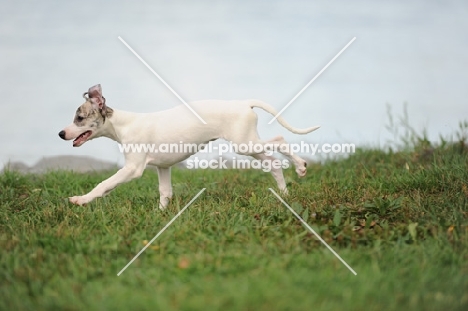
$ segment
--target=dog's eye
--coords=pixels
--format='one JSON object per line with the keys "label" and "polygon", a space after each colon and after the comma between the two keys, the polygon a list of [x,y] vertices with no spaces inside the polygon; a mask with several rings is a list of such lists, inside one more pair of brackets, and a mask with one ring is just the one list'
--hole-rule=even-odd
{"label": "dog's eye", "polygon": [[78,122],[80,122],[84,120],[85,119],[81,116],[77,116],[76,118]]}

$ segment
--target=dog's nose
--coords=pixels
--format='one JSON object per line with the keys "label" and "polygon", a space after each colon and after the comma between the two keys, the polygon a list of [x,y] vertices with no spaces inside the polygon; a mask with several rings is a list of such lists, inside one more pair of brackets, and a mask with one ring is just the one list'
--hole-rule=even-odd
{"label": "dog's nose", "polygon": [[65,139],[65,131],[61,130],[63,131],[60,131],[58,135],[59,135],[60,138]]}

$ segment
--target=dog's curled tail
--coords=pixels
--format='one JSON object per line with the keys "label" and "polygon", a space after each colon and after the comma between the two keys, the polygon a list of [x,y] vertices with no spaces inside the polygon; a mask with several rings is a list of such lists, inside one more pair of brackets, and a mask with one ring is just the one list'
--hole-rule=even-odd
{"label": "dog's curled tail", "polygon": [[[298,134],[306,134],[316,130],[321,127],[320,126],[316,126],[302,129],[300,129],[293,127],[288,123],[280,116],[279,115],[276,119],[282,126],[293,133]],[[257,107],[262,109],[276,117],[277,111],[270,105],[261,101],[257,100],[250,100],[249,103],[251,108]]]}

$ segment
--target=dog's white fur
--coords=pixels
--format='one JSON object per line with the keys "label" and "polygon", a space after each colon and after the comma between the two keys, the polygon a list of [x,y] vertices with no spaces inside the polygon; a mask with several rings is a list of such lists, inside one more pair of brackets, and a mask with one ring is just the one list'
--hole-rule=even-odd
{"label": "dog's white fur", "polygon": [[[178,143],[201,144],[221,138],[237,144],[247,143],[260,144],[272,144],[278,146],[286,143],[283,138],[279,136],[269,141],[263,141],[258,137],[257,128],[257,116],[252,108],[257,107],[262,109],[273,115],[277,114],[274,108],[263,102],[256,100],[231,101],[211,100],[198,101],[191,103],[191,107],[208,123],[204,124],[184,106],[178,106],[172,109],[153,113],[134,113],[112,109],[106,106],[100,85],[95,85],[88,90],[89,98],[85,97],[86,102],[78,108],[74,122],[58,134],[65,140],[75,139],[74,146],[79,146],[88,140],[102,136],[110,138],[121,144],[154,144],[157,149],[160,144]],[[171,174],[170,170],[171,166],[190,157],[194,153],[146,153],[126,152],[125,157],[125,165],[117,173],[100,183],[90,192],[82,196],[69,197],[69,201],[74,204],[81,205],[91,202],[95,198],[104,196],[120,184],[124,183],[141,176],[147,164],[156,166],[159,177],[160,206],[161,210],[168,205],[172,196]],[[294,163],[298,177],[303,177],[306,173],[306,162],[298,156],[286,151],[281,152]],[[281,192],[286,193],[286,185],[281,168],[277,169],[272,168],[271,172]],[[284,127],[295,134],[304,134],[317,130],[318,126],[305,129],[297,129],[290,126],[280,115],[277,120]],[[258,154],[244,153],[257,159],[264,160],[274,160],[274,158],[263,153]]]}

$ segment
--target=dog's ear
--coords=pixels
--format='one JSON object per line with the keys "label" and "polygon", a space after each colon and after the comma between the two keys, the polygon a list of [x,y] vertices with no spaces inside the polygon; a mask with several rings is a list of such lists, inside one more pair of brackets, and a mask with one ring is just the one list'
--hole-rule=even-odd
{"label": "dog's ear", "polygon": [[94,97],[101,96],[102,98],[102,89],[100,84],[97,84],[97,85],[90,87],[88,91],[90,97]]}
{"label": "dog's ear", "polygon": [[99,110],[105,120],[107,108],[105,103],[105,99],[102,95],[102,89],[100,84],[95,85],[90,88],[89,87],[88,93],[89,99],[94,106]]}
{"label": "dog's ear", "polygon": [[104,99],[102,95],[102,89],[100,84],[97,84],[97,85],[90,87],[88,91],[88,95],[90,99],[94,99],[93,102],[99,105],[99,108],[101,108],[103,103],[104,103]]}

